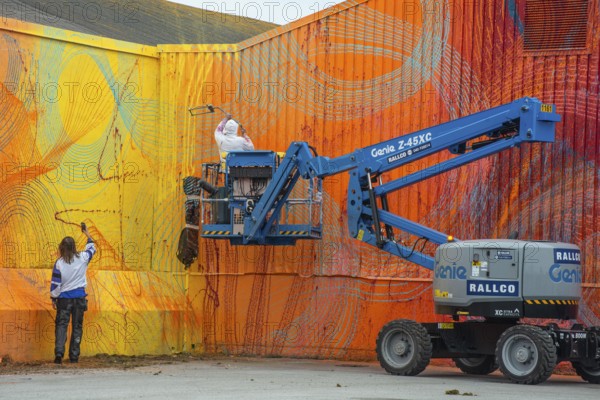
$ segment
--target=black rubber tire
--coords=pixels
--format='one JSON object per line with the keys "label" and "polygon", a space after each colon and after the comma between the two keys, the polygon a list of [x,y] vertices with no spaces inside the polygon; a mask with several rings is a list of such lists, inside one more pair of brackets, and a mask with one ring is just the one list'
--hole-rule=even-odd
{"label": "black rubber tire", "polygon": [[453,358],[455,365],[463,372],[467,374],[478,375],[487,375],[497,370],[498,369],[498,365],[496,361],[496,357],[493,355],[484,355],[479,357],[457,358]]}
{"label": "black rubber tire", "polygon": [[548,332],[536,326],[524,325],[516,325],[504,331],[497,342],[496,351],[496,357],[498,361],[500,371],[514,383],[535,385],[546,381],[551,375],[557,363],[556,347],[552,338]]}
{"label": "black rubber tire", "polygon": [[396,375],[413,376],[417,375],[423,371],[429,364],[432,354],[432,343],[427,331],[423,326],[412,320],[395,320],[385,325],[379,333],[376,344],[377,357],[381,365],[388,373]]}
{"label": "black rubber tire", "polygon": [[600,384],[600,363],[596,363],[597,365],[593,367],[585,366],[580,363],[576,362],[572,362],[572,366],[573,366],[577,374],[585,381],[595,384]]}

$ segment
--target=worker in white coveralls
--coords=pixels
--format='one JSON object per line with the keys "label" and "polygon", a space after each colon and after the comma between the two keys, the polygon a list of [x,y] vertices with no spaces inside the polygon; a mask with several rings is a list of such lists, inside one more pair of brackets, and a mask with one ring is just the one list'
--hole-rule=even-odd
{"label": "worker in white coveralls", "polygon": [[218,146],[221,162],[224,162],[225,153],[236,151],[252,151],[255,149],[252,141],[243,127],[241,128],[242,136],[238,136],[238,132],[240,125],[233,119],[231,114],[227,114],[225,118],[221,122],[215,131],[215,139]]}
{"label": "worker in white coveralls", "polygon": [[[226,114],[226,116],[217,127],[214,134],[219,150],[219,155],[222,167],[224,166],[226,157],[229,152],[244,151],[252,151],[255,149],[252,141],[243,127],[241,128],[242,136],[238,136],[238,131],[241,129],[239,123],[232,119],[232,114]],[[212,196],[216,194],[218,189],[208,182],[202,179],[197,179],[196,181],[199,187],[207,192]],[[220,172],[224,172],[223,168]]]}

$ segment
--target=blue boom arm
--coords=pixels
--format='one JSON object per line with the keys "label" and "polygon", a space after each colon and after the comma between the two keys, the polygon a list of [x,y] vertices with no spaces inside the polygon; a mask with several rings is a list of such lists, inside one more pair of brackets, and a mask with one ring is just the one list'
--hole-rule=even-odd
{"label": "blue boom arm", "polygon": [[[244,244],[263,243],[282,206],[299,178],[323,178],[349,171],[348,208],[349,232],[353,237],[432,270],[435,261],[415,246],[407,248],[394,239],[393,228],[418,236],[423,240],[423,248],[426,240],[441,245],[449,240],[447,235],[393,214],[388,210],[387,195],[392,192],[526,142],[554,142],[555,124],[561,120],[553,105],[545,104],[534,98],[522,98],[517,101],[461,118],[427,129],[364,148],[334,159],[316,156],[307,143],[301,142],[292,143],[267,189],[250,216],[246,217],[244,228]],[[444,150],[450,151],[455,157],[425,169],[386,183],[377,180],[383,173]]]}

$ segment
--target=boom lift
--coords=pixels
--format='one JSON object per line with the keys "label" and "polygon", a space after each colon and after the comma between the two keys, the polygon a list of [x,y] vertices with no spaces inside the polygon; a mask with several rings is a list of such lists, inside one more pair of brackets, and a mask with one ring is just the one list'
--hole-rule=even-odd
{"label": "boom lift", "polygon": [[[510,239],[462,241],[394,214],[389,209],[387,197],[392,192],[499,152],[529,142],[554,142],[555,124],[561,120],[553,105],[545,104],[534,98],[523,98],[516,101],[417,132],[376,144],[333,159],[317,155],[315,149],[304,142],[293,142],[284,155],[268,151],[229,153],[224,164],[204,164],[202,178],[210,183],[201,196],[202,238],[229,240],[232,245],[294,245],[298,239],[321,239],[323,227],[321,190],[323,178],[346,172],[350,175],[347,204],[349,232],[352,237],[434,271],[434,300],[436,313],[453,316],[453,322],[419,323],[409,320],[395,320],[385,325],[379,333],[376,345],[378,359],[385,370],[396,375],[417,375],[425,369],[431,358],[452,358],[462,371],[473,374],[487,374],[498,368],[515,383],[536,384],[547,380],[558,362],[571,361],[579,375],[588,382],[600,383],[600,327],[585,328],[577,323],[570,329],[560,329],[557,324],[538,326],[523,323],[523,317],[563,320],[576,319],[581,292],[581,265],[579,248],[571,244]],[[446,149],[455,157],[390,182],[382,182],[382,174]],[[395,237],[395,229],[420,237],[413,247],[406,246]],[[439,245],[434,258],[422,251],[426,241]]]}

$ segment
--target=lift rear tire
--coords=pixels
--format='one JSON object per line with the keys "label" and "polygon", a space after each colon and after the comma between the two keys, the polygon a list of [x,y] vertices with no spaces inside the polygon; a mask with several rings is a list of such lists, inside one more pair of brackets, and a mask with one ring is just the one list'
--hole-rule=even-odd
{"label": "lift rear tire", "polygon": [[463,372],[467,374],[478,375],[487,375],[497,370],[498,369],[498,365],[496,361],[496,357],[493,355],[486,355],[478,357],[458,358],[452,358],[457,367]]}
{"label": "lift rear tire", "polygon": [[551,375],[557,363],[556,347],[549,333],[538,327],[526,325],[518,325],[510,328],[503,332],[498,341],[496,348],[496,355],[501,372],[513,382],[521,384],[538,384],[547,380]]}
{"label": "lift rear tire", "polygon": [[385,325],[381,330],[378,336],[376,344],[377,356],[382,367],[388,372],[395,375],[415,376],[422,372],[429,364],[432,354],[432,343],[425,327],[411,320],[395,320]]}
{"label": "lift rear tire", "polygon": [[572,365],[576,371],[577,374],[584,380],[590,383],[596,384],[600,384],[600,363],[596,362],[596,366],[585,366],[578,362],[572,362]]}

